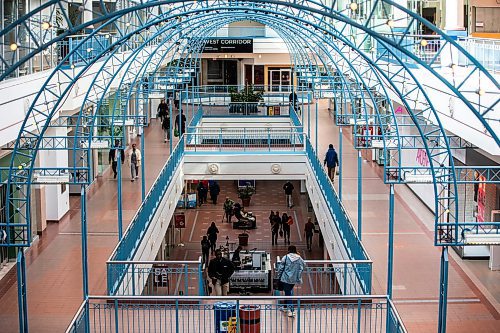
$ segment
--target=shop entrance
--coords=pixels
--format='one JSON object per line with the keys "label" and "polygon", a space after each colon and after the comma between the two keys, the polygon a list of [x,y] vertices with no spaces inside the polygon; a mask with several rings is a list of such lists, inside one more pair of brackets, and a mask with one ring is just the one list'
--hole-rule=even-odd
{"label": "shop entrance", "polygon": [[290,91],[291,81],[291,70],[288,68],[284,69],[280,68],[281,69],[269,69],[269,80],[270,84],[269,86],[269,90],[275,92],[283,92]]}
{"label": "shop entrance", "polygon": [[238,81],[237,60],[217,60],[207,59],[207,85],[237,85]]}

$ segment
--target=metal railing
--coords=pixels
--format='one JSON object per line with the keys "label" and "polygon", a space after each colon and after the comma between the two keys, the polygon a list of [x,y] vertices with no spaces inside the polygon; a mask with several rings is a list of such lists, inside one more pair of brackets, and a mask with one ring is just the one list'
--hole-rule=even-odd
{"label": "metal railing", "polygon": [[[66,331],[67,333],[80,332],[161,332],[169,333],[182,332],[210,333],[215,332],[253,333],[257,332],[268,333],[279,333],[356,332],[365,332],[376,333],[389,332],[404,333],[406,330],[392,302],[385,296],[307,296],[273,297],[269,296],[253,297],[121,297],[91,296],[82,305]],[[294,319],[287,317],[287,310],[293,311]],[[287,307],[282,305],[285,301],[289,302]]]}
{"label": "metal railing", "polygon": [[184,136],[183,136],[171,154],[152,186],[124,234],[122,239],[112,253],[110,260],[130,260],[135,253],[154,215],[163,196],[170,184],[170,182],[184,154]]}
{"label": "metal railing", "polygon": [[185,151],[209,151],[213,152],[228,151],[237,151],[246,152],[250,151],[271,152],[285,151],[289,152],[304,151],[304,133],[299,133],[292,127],[286,128],[269,128],[265,129],[249,128],[215,128],[211,129],[205,128],[200,128],[187,136]]}
{"label": "metal railing", "polygon": [[173,296],[177,295],[194,296],[203,296],[204,292],[202,263],[201,258],[197,260],[173,261],[107,261],[107,268],[108,295],[119,296]]}
{"label": "metal railing", "polygon": [[[401,46],[415,55],[423,61],[427,63],[433,62],[435,64],[441,64],[441,58],[438,53],[443,43],[439,35],[419,35],[405,34],[403,39],[400,44]],[[382,58],[392,61],[400,60],[408,64],[416,64],[416,62],[404,53],[393,47],[386,45],[378,45],[376,50],[377,56],[384,54]],[[390,34],[381,34],[385,37],[399,42],[404,34],[392,33]],[[391,50],[394,54],[389,53],[385,51],[387,49]]]}
{"label": "metal railing", "polygon": [[[303,283],[294,287],[294,296],[305,295],[309,296],[314,295],[367,295],[371,294],[372,260],[305,260],[306,266],[302,276]],[[281,264],[281,259],[278,255],[275,265],[275,271]]]}
{"label": "metal railing", "polygon": [[306,260],[306,267],[303,278],[304,282],[301,288],[296,288],[295,295],[367,295],[371,293],[372,260]]}
{"label": "metal railing", "polygon": [[[463,37],[458,37],[458,44],[462,46],[465,50],[478,60],[485,68],[491,71],[500,71],[500,40],[494,39],[481,38]],[[466,66],[473,65],[462,53],[459,53],[458,61],[458,65],[462,66]]]}
{"label": "metal railing", "polygon": [[368,256],[351,222],[351,219],[342,203],[339,199],[333,186],[309,140],[306,140],[305,145],[305,151],[315,175],[329,209],[335,222],[335,226],[342,237],[343,244],[347,251],[350,258],[354,260],[369,260]]}
{"label": "metal railing", "polygon": [[224,37],[266,37],[266,26],[259,27],[251,26],[230,26],[228,27],[224,27],[217,30],[214,35],[210,36],[211,38]]}

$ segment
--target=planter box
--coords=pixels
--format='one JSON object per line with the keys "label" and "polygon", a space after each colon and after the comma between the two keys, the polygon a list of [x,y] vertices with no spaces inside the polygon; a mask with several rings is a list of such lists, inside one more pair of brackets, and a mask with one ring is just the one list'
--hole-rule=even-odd
{"label": "planter box", "polygon": [[258,112],[258,103],[230,103],[229,106],[229,113],[244,114],[242,115],[257,114]]}

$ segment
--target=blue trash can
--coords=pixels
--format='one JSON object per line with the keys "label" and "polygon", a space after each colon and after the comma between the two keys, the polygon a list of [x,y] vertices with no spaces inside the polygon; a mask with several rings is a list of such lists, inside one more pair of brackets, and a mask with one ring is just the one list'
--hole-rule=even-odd
{"label": "blue trash can", "polygon": [[228,332],[229,321],[231,317],[236,317],[236,303],[232,302],[215,302],[214,305],[215,329],[215,333]]}

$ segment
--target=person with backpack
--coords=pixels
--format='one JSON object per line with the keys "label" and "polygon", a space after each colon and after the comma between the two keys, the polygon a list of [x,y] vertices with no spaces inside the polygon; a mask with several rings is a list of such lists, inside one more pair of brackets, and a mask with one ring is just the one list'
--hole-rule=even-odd
{"label": "person with backpack", "polygon": [[170,140],[170,117],[169,113],[166,113],[162,118],[162,123],[161,123],[163,131],[164,131],[164,142],[166,142]]}
{"label": "person with backpack", "polygon": [[163,124],[163,120],[164,118],[168,113],[168,105],[165,100],[166,99],[162,99],[158,106],[157,111],[157,116]]}
{"label": "person with backpack", "polygon": [[294,188],[293,184],[289,181],[288,181],[284,184],[283,189],[285,193],[287,205],[288,208],[292,208],[293,206],[293,200],[292,196]]}
{"label": "person with backpack", "polygon": [[339,165],[338,155],[333,146],[333,144],[329,144],[329,148],[325,156],[324,163],[324,164],[327,168],[328,172],[328,176],[329,176],[332,182],[334,182],[335,171],[337,166]]}
{"label": "person with backpack", "polygon": [[[297,252],[296,246],[290,245],[288,248],[288,254],[283,257],[276,273],[282,285],[285,296],[293,296],[293,291],[295,284],[302,284],[302,274],[305,268],[305,262]],[[288,312],[288,316],[291,317],[295,316],[293,305],[293,301],[287,300],[285,302],[286,306],[283,310]]]}
{"label": "person with backpack", "polygon": [[209,259],[210,250],[211,246],[210,241],[209,241],[207,236],[203,236],[203,238],[201,242],[202,256],[202,262],[204,263],[208,263]]}
{"label": "person with backpack", "polygon": [[315,230],[315,226],[313,222],[312,224],[311,218],[309,217],[307,222],[305,225],[305,230],[304,228],[305,233],[307,248],[310,251],[312,251],[312,243],[313,235]]}

